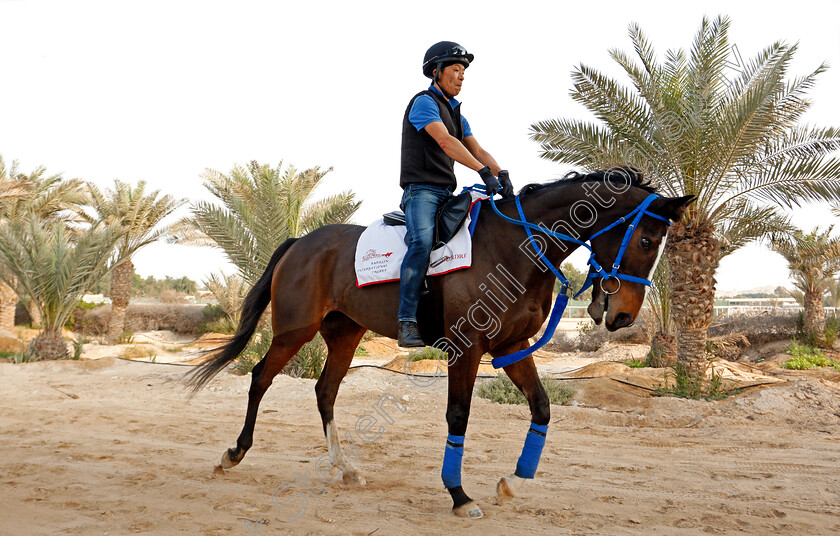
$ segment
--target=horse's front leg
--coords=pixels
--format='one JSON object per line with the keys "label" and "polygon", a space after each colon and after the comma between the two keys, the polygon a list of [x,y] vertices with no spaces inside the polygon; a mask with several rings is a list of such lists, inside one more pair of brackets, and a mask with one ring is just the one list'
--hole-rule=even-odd
{"label": "horse's front leg", "polygon": [[461,517],[476,518],[483,518],[483,513],[479,506],[464,492],[461,481],[461,473],[465,435],[469,417],[472,393],[480,360],[481,353],[472,352],[460,356],[448,369],[448,400],[446,416],[448,427],[448,433],[441,476],[445,487],[453,499],[453,513]]}
{"label": "horse's front leg", "polygon": [[531,413],[531,423],[528,430],[522,452],[516,466],[515,472],[509,476],[502,477],[497,486],[497,500],[499,505],[503,505],[518,494],[520,489],[526,480],[534,478],[546,439],[547,430],[550,419],[550,403],[545,390],[539,378],[532,356],[528,356],[520,361],[505,367],[504,371],[525,396],[528,401]]}

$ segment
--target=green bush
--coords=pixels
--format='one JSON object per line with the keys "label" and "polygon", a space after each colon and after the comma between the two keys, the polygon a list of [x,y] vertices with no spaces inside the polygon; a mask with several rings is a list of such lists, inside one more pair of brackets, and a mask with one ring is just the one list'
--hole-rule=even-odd
{"label": "green bush", "polygon": [[199,329],[199,334],[210,333],[216,333],[231,334],[235,333],[237,327],[232,324],[221,307],[216,304],[208,304],[201,310],[204,320]]}
{"label": "green bush", "polygon": [[21,352],[0,352],[0,357],[4,358],[14,364],[24,363],[38,361],[33,354],[29,353],[28,349],[24,348]]}
{"label": "green bush", "polygon": [[812,330],[806,334],[804,331],[804,325],[801,323],[797,332],[797,337],[801,339],[804,344],[811,347],[816,347],[831,348],[836,341],[840,332],[840,322],[836,316],[831,316],[826,319],[824,330]]}
{"label": "green bush", "polygon": [[80,330],[85,326],[83,321],[82,325],[77,327],[77,318],[83,318],[86,312],[101,306],[103,304],[90,303],[80,300],[66,322],[65,323],[64,328],[69,330],[80,329]]}
{"label": "green bush", "polygon": [[430,360],[436,360],[440,361],[444,364],[448,362],[448,354],[434,347],[427,346],[421,349],[410,351],[410,357],[411,361]]}
{"label": "green bush", "polygon": [[794,340],[792,344],[786,349],[786,353],[796,358],[824,357],[824,353],[820,349],[807,344],[801,344]]}
{"label": "green bush", "polygon": [[266,354],[271,344],[273,334],[271,329],[262,327],[257,330],[246,347],[236,358],[233,363],[234,370],[240,374],[249,374],[253,368]]}
{"label": "green bush", "polygon": [[[305,344],[284,368],[283,373],[295,377],[308,378],[319,379],[327,354],[326,344],[318,333],[313,340]],[[233,365],[234,370],[241,374],[248,374],[258,362],[264,357],[271,345],[273,334],[271,328],[265,327],[259,327],[244,351],[234,360]]]}
{"label": "green bush", "polygon": [[83,350],[83,345],[91,341],[82,335],[78,335],[76,339],[73,341],[73,351],[72,360],[79,360],[82,354]]}
{"label": "green bush", "polygon": [[284,369],[283,373],[296,377],[318,379],[320,375],[327,357],[327,350],[326,345],[321,335],[317,334],[314,338],[303,346],[291,361]]}
{"label": "green bush", "polygon": [[199,327],[199,334],[210,333],[235,334],[236,330],[236,327],[232,325],[227,318],[221,318],[209,321]]}
{"label": "green bush", "polygon": [[[665,383],[656,387],[654,391],[656,396],[668,396],[698,400],[702,399],[708,401],[721,400],[733,394],[739,393],[740,389],[725,389],[722,375],[715,372],[712,365],[711,376],[708,382],[704,381],[704,377],[698,377],[690,373],[687,365],[678,361],[675,365],[665,370]],[[674,384],[668,387],[667,383],[669,373],[673,375]]]}
{"label": "green bush", "polygon": [[119,336],[117,340],[117,344],[133,344],[134,340],[133,331],[129,329],[125,329]]}
{"label": "green bush", "polygon": [[[527,405],[527,399],[506,375],[500,374],[494,379],[479,384],[476,390],[476,395],[494,402],[502,404],[510,404]],[[550,404],[561,405],[565,404],[575,395],[575,388],[563,383],[548,376],[542,376],[541,380],[549,398]]]}
{"label": "green bush", "polygon": [[836,341],[840,332],[840,321],[836,316],[832,316],[827,319],[826,323],[825,332],[825,344],[826,348],[831,348]]}
{"label": "green bush", "polygon": [[644,368],[649,366],[648,360],[644,359],[636,359],[622,362],[621,363],[631,368]]}
{"label": "green bush", "polygon": [[784,368],[794,370],[808,370],[820,367],[831,367],[836,370],[840,370],[840,362],[819,356],[812,356],[810,357],[800,357],[792,358],[780,365]]}
{"label": "green bush", "polygon": [[804,357],[796,357],[788,360],[781,364],[781,367],[788,369],[797,370],[807,370],[816,368],[816,365],[809,360],[808,358]]}

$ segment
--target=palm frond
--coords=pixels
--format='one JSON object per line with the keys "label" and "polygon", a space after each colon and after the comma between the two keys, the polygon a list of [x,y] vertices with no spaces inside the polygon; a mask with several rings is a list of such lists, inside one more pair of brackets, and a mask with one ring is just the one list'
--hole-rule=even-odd
{"label": "palm frond", "polygon": [[787,215],[781,213],[777,207],[756,206],[745,200],[740,200],[726,206],[728,211],[721,215],[721,224],[718,228],[721,244],[720,257],[722,258],[751,242],[762,239],[773,234],[785,234],[795,231]]}
{"label": "palm frond", "polygon": [[122,231],[118,226],[101,225],[88,228],[73,238],[61,222],[41,220],[36,214],[26,219],[7,222],[0,227],[0,260],[7,270],[0,270],[0,276],[10,285],[9,274],[17,278],[17,282],[27,295],[33,298],[40,310],[44,329],[57,331],[64,325],[74,310],[81,296],[110,271],[116,262],[112,252],[116,243],[120,239]]}
{"label": "palm frond", "polygon": [[306,207],[300,217],[300,227],[305,234],[324,225],[336,223],[348,223],[361,204],[361,202],[355,202],[355,194],[350,191],[346,191],[311,203]]}
{"label": "palm frond", "polygon": [[121,239],[117,246],[118,259],[128,259],[138,250],[153,242],[167,237],[169,231],[168,226],[161,224],[165,219],[186,203],[187,199],[176,199],[169,195],[162,195],[159,189],[146,193],[146,182],[142,180],[133,185],[116,179],[112,188],[101,190],[93,184],[88,184],[86,190],[90,212],[81,211],[80,218],[91,224],[100,221],[112,225],[118,225],[122,227]]}
{"label": "palm frond", "polygon": [[713,19],[704,18],[689,50],[668,50],[662,63],[657,60],[653,46],[636,23],[629,27],[634,56],[619,50],[609,50],[610,57],[622,68],[632,84],[627,86],[587,65],[574,70],[572,96],[594,115],[594,121],[559,118],[545,120],[531,125],[530,137],[540,145],[540,157],[589,169],[631,163],[642,169],[666,196],[694,195],[698,198],[683,218],[694,225],[713,224],[730,245],[727,253],[763,233],[785,225],[784,219],[767,207],[789,207],[808,202],[829,201],[840,207],[840,160],[833,152],[840,150],[840,128],[805,127],[799,124],[810,104],[807,96],[826,66],[822,65],[801,77],[787,76],[798,46],[775,42],[744,63],[733,64],[734,53],[727,38],[731,22],[726,16]]}
{"label": "palm frond", "polygon": [[289,237],[299,236],[321,225],[348,222],[359,206],[351,192],[346,192],[318,201],[312,201],[314,191],[331,168],[323,169],[316,167],[301,171],[292,166],[284,167],[282,161],[276,168],[253,161],[246,166],[235,165],[228,174],[206,169],[203,175],[205,188],[217,199],[214,203],[201,202],[193,204],[191,216],[173,224],[169,229],[170,242],[194,245],[212,245],[221,249],[238,270],[241,277],[250,285],[256,282],[279,244]]}
{"label": "palm frond", "polygon": [[804,292],[822,294],[833,284],[834,277],[840,272],[840,237],[831,237],[832,226],[821,232],[817,227],[808,234],[796,229],[793,233],[774,235],[771,240],[771,249],[782,255],[789,262],[789,267],[795,286]]}

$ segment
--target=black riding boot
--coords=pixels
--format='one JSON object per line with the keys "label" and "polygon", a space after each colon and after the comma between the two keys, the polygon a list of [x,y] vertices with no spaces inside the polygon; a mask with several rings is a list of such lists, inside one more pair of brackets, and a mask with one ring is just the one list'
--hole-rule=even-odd
{"label": "black riding boot", "polygon": [[399,322],[398,343],[399,347],[405,347],[409,348],[414,347],[422,347],[426,346],[420,335],[417,322],[404,321]]}

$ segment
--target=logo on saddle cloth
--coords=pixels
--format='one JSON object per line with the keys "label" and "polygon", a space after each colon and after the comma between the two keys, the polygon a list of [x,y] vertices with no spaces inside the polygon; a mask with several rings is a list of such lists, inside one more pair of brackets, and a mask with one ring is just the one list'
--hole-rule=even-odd
{"label": "logo on saddle cloth", "polygon": [[380,254],[374,249],[369,249],[363,256],[361,260],[364,261],[368,261],[375,258],[383,257],[388,258],[393,254],[393,250],[389,252]]}
{"label": "logo on saddle cloth", "polygon": [[[398,281],[400,277],[400,268],[407,249],[404,239],[406,230],[404,225],[388,225],[381,218],[369,226],[361,235],[356,246],[355,261],[356,282],[358,287],[379,283]],[[432,251],[427,275],[442,275],[453,271],[470,267],[472,258],[472,241],[471,232],[478,207],[476,201],[487,197],[471,191],[466,204],[467,214],[457,227],[452,238]]]}

